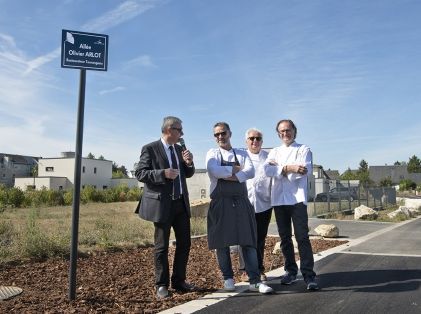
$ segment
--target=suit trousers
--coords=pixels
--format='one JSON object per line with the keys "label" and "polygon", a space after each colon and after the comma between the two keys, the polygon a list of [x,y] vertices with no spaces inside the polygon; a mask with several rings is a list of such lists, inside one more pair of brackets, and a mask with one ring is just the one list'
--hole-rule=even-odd
{"label": "suit trousers", "polygon": [[191,244],[190,227],[190,220],[185,207],[183,199],[171,201],[171,212],[170,219],[164,223],[154,223],[155,228],[154,237],[155,246],[154,244],[155,280],[157,286],[164,286],[168,287],[170,279],[169,270],[168,253],[170,233],[172,227],[174,231],[176,240],[176,248],[173,263],[173,269],[171,279],[172,286],[185,281],[186,277],[186,271]]}
{"label": "suit trousers", "polygon": [[298,271],[298,267],[295,259],[294,248],[292,240],[292,235],[291,220],[294,228],[295,237],[297,241],[300,260],[300,270],[305,280],[306,278],[315,278],[314,265],[314,259],[311,244],[309,237],[307,206],[301,202],[294,205],[289,205],[275,206],[274,208],[278,231],[281,241],[281,249],[284,257],[285,263],[284,269],[289,273],[296,275]]}

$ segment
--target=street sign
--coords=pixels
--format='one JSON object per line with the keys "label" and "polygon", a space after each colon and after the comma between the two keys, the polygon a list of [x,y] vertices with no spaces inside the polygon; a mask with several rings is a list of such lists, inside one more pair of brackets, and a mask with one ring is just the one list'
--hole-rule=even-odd
{"label": "street sign", "polygon": [[69,299],[74,300],[76,296],[76,277],[78,248],[79,213],[80,205],[80,197],[82,153],[83,137],[83,127],[85,98],[86,76],[86,70],[92,70],[107,71],[108,51],[108,35],[89,33],[84,33],[76,31],[62,30],[61,68],[76,68],[80,69],[79,99],[78,105],[77,128],[75,157],[74,180],[72,220],[72,231],[70,260],[69,283]]}
{"label": "street sign", "polygon": [[66,30],[62,30],[61,68],[72,68],[107,71],[108,51],[108,35],[90,33]]}

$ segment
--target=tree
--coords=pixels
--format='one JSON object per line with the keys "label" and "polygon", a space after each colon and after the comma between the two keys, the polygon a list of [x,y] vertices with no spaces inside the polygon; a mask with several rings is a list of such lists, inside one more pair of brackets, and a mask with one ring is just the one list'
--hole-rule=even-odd
{"label": "tree", "polygon": [[105,157],[102,155],[101,154],[98,158],[98,160],[105,160]]}
{"label": "tree", "polygon": [[36,185],[35,182],[36,179],[35,179],[38,175],[38,164],[34,165],[31,169],[31,173],[33,177],[33,187],[34,189]]}
{"label": "tree", "polygon": [[365,186],[371,185],[373,182],[369,177],[368,163],[363,159],[362,159],[359,164],[359,168],[357,174],[357,176],[361,183]]}
{"label": "tree", "polygon": [[359,172],[368,172],[368,163],[363,159],[362,159],[359,164]]}
{"label": "tree", "polygon": [[340,177],[341,180],[356,180],[358,179],[357,175],[353,172],[352,171],[349,167]]}
{"label": "tree", "polygon": [[408,173],[421,173],[421,160],[415,155],[413,155],[409,160],[407,165],[407,169]]}
{"label": "tree", "polygon": [[112,172],[113,178],[127,178],[128,176],[128,172],[125,166],[124,165],[120,166],[117,163],[113,162],[112,167]]}
{"label": "tree", "polygon": [[379,183],[379,186],[384,187],[388,187],[392,186],[392,181],[390,176],[387,177],[382,179],[381,179]]}
{"label": "tree", "polygon": [[87,156],[88,159],[95,159],[95,157],[90,151],[89,154]]}

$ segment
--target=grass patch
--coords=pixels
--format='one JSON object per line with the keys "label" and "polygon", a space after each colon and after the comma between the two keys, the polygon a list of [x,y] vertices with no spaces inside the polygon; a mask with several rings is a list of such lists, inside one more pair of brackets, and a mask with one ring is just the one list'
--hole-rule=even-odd
{"label": "grass patch", "polygon": [[[13,261],[20,261],[30,259],[43,259],[53,257],[64,257],[70,254],[72,219],[72,206],[57,206],[55,207],[21,208],[8,208],[0,213],[0,264]],[[154,227],[153,223],[142,220],[133,212],[138,202],[119,202],[117,203],[95,203],[81,204],[79,212],[79,230],[78,239],[80,252],[86,252],[98,250],[108,250],[149,245],[153,244]],[[192,217],[191,222],[191,235],[201,235],[206,234],[206,218]]]}

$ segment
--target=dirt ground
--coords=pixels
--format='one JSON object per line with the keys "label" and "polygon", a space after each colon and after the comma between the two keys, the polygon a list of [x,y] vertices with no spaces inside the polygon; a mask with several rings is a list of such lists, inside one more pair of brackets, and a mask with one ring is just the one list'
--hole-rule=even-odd
{"label": "dirt ground", "polygon": [[[68,284],[69,262],[61,259],[52,259],[40,262],[32,262],[19,265],[6,265],[0,266],[0,286],[17,286],[23,289],[23,294],[8,300],[0,301],[0,313],[155,313],[200,297],[223,287],[220,273],[216,260],[215,254],[207,248],[206,238],[193,239],[188,268],[187,281],[193,284],[201,290],[188,293],[178,293],[170,289],[171,297],[161,301],[155,298],[153,255],[153,247],[133,249],[115,252],[102,252],[92,253],[88,256],[78,259],[76,300],[69,302],[68,297]],[[283,260],[281,256],[272,254],[273,247],[279,239],[270,237],[266,242],[265,263],[266,271],[283,266]],[[321,240],[311,240],[314,253],[342,244],[347,241]],[[236,282],[240,281],[238,270],[238,257],[233,254],[233,264],[236,274]],[[171,262],[174,248],[170,248]]]}

